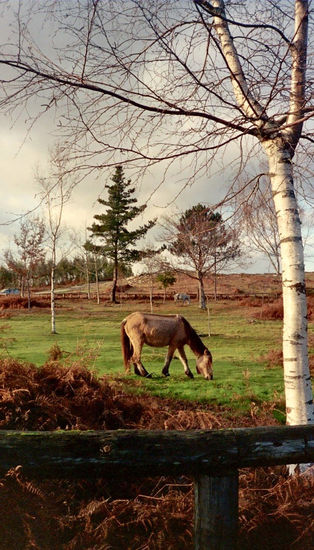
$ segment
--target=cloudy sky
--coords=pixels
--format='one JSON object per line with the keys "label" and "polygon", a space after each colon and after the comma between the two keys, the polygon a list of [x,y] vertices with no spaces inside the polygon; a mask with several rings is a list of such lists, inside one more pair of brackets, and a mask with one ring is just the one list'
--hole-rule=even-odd
{"label": "cloudy sky", "polygon": [[[0,182],[2,201],[0,216],[0,262],[3,262],[3,251],[9,248],[14,249],[14,234],[18,233],[21,216],[27,214],[45,216],[45,210],[40,204],[39,193],[40,189],[35,176],[37,168],[44,174],[49,170],[49,150],[56,142],[54,122],[50,118],[40,120],[29,134],[22,118],[15,124],[9,117],[2,114],[0,118],[1,122],[0,139],[0,163],[1,167]],[[197,203],[213,204],[221,199],[221,189],[224,176],[218,168],[213,167],[211,174],[190,186],[185,187],[181,178],[176,174],[169,174],[165,182],[158,188],[163,176],[161,167],[157,166],[138,183],[132,180],[136,187],[136,195],[140,204],[147,201],[147,207],[144,218],[138,221],[142,223],[156,216],[160,221],[164,215],[177,214]],[[77,236],[78,241],[84,241],[87,227],[92,221],[93,215],[101,210],[97,202],[99,196],[104,197],[104,184],[110,182],[111,170],[104,169],[94,174],[82,182],[73,190],[71,199],[66,206],[63,218],[68,229]],[[260,273],[272,271],[269,262],[261,255],[251,253],[250,261],[236,269],[242,272]],[[308,237],[306,249],[306,271],[314,271],[313,239]],[[159,224],[147,237],[151,245],[160,234]]]}
{"label": "cloudy sky", "polygon": [[[0,262],[3,258],[3,251],[8,248],[14,248],[14,234],[19,232],[20,217],[25,214],[45,216],[45,210],[40,204],[39,194],[40,190],[35,175],[37,169],[45,175],[49,167],[49,150],[55,142],[53,120],[41,120],[29,134],[21,118],[15,125],[9,118],[2,115],[0,135],[0,162],[1,168],[0,181],[2,201],[0,216]],[[148,173],[139,184],[132,179],[136,187],[136,195],[140,204],[147,201],[147,208],[143,219],[137,219],[141,223],[156,216],[159,220],[164,216],[178,213],[198,202],[213,204],[221,198],[221,186],[222,174],[214,169],[211,177],[204,179],[184,188],[183,180],[176,174],[170,174],[158,189],[159,184],[162,179],[162,167],[157,167]],[[94,174],[82,182],[73,190],[71,199],[66,206],[63,219],[68,228],[72,229],[83,241],[85,234],[85,228],[91,223],[94,214],[101,211],[97,201],[98,196],[105,196],[103,190],[104,184],[108,182],[113,171],[104,169]],[[269,269],[267,261],[256,256],[245,269],[254,272],[263,272]],[[160,234],[158,226],[147,238],[152,242]],[[176,195],[182,190],[176,199]]]}
{"label": "cloudy sky", "polygon": [[[21,216],[28,213],[44,216],[45,212],[40,205],[39,193],[40,189],[35,177],[36,169],[43,174],[48,172],[49,158],[49,149],[57,142],[56,126],[57,122],[51,112],[39,119],[30,132],[28,132],[26,121],[29,115],[21,110],[18,120],[13,120],[4,112],[0,112],[0,181],[2,204],[0,215],[0,263],[5,249],[14,246],[14,234],[18,232]],[[136,195],[140,204],[147,201],[147,207],[143,220],[137,220],[141,223],[156,216],[159,220],[165,215],[174,215],[200,202],[211,206],[222,199],[222,191],[228,178],[228,169],[223,173],[217,165],[213,165],[206,175],[199,179],[191,186],[184,187],[184,176],[188,175],[189,166],[187,164],[182,167],[182,173],[169,172],[163,183],[159,185],[163,178],[163,167],[157,165],[144,175],[142,180],[137,181],[126,171],[126,177],[130,176],[136,188]],[[113,171],[103,169],[102,172],[94,173],[76,187],[73,191],[71,199],[66,206],[63,219],[67,226],[73,230],[81,240],[85,240],[85,229],[92,221],[93,215],[100,211],[97,198],[104,195],[103,190]],[[253,255],[250,263],[242,267],[240,271],[265,272],[271,270],[268,261],[258,255]],[[314,270],[314,260],[311,256],[311,246],[306,248],[306,270]],[[6,23],[3,17],[0,22],[1,27],[0,31],[4,32]],[[151,240],[158,235],[158,226],[151,235]],[[232,171],[232,166],[228,168]]]}
{"label": "cloudy sky", "polygon": [[[21,119],[15,126],[8,117],[1,116],[0,159],[1,170],[0,181],[2,200],[2,206],[0,216],[0,254],[1,262],[4,249],[14,248],[14,236],[19,230],[20,217],[29,212],[33,215],[45,216],[45,211],[40,204],[39,194],[40,189],[35,177],[36,168],[43,173],[47,172],[49,165],[49,150],[55,142],[53,122],[41,120],[29,135]],[[137,187],[136,194],[140,204],[149,198],[143,220],[138,220],[140,224],[154,217],[160,219],[164,216],[178,213],[198,202],[213,204],[221,198],[220,190],[223,177],[219,170],[215,174],[215,167],[211,176],[183,189],[179,196],[175,199],[183,184],[180,178],[170,174],[164,183],[154,192],[162,178],[162,167],[157,167],[147,174]],[[85,239],[85,228],[91,223],[94,214],[101,211],[97,201],[98,196],[104,196],[103,187],[109,180],[112,171],[105,169],[101,172],[93,175],[79,184],[73,191],[71,199],[66,206],[63,219],[68,228],[74,231],[80,241]],[[255,272],[269,272],[270,268],[268,261],[258,254],[253,254],[249,263],[240,267],[238,271]],[[308,249],[306,266],[307,270],[314,270],[314,259],[310,255],[310,249]],[[160,232],[158,225],[148,238],[151,244]]]}

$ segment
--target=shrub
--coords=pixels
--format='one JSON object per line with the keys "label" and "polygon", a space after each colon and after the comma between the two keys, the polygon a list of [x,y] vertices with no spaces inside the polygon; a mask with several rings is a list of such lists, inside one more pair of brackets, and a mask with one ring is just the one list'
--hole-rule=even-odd
{"label": "shrub", "polygon": [[282,299],[280,299],[270,304],[264,305],[259,312],[254,315],[254,317],[263,320],[282,320],[283,318],[283,306]]}
{"label": "shrub", "polygon": [[272,368],[278,366],[283,366],[283,355],[282,350],[271,350],[265,355],[260,356],[260,360],[266,362],[267,364],[267,368]]}
{"label": "shrub", "polygon": [[[51,550],[58,548],[65,550],[91,549],[96,550],[127,548],[131,550],[138,548],[153,550],[187,550],[192,548],[193,490],[191,479],[153,478],[138,481],[106,479],[70,481],[30,481],[23,476],[22,468],[18,466],[0,480],[0,505],[1,509],[0,550],[14,549]],[[267,404],[262,419],[249,412],[246,416],[234,418],[232,411],[218,409],[210,404],[201,407],[198,403],[180,402],[146,396],[129,395],[123,391],[121,382],[110,383],[105,378],[100,379],[81,365],[62,366],[56,361],[51,361],[38,369],[34,365],[21,363],[12,359],[0,360],[0,428],[5,429],[41,430],[62,428],[95,429],[134,428],[149,429],[202,429],[274,423],[271,405],[267,417]],[[286,479],[283,468],[250,470],[240,471],[240,524],[239,549],[280,550],[290,547],[296,550],[310,550],[313,532],[313,504],[314,476]]]}
{"label": "shrub", "polygon": [[[259,312],[254,314],[255,319],[268,320],[283,320],[283,305],[282,298],[281,298],[271,303],[263,306]],[[314,320],[314,296],[307,296],[308,316],[308,320]]]}
{"label": "shrub", "polygon": [[[16,296],[0,296],[0,309],[4,310],[5,309],[28,309],[28,300],[26,297]],[[31,307],[37,307],[44,308],[49,307],[50,303],[48,298],[35,298],[37,299],[31,298]]]}

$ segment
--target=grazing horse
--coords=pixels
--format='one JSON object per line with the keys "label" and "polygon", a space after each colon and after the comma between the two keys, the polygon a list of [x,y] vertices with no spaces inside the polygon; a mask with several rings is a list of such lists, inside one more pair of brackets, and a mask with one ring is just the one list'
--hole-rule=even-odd
{"label": "grazing horse", "polygon": [[190,304],[190,296],[184,293],[176,293],[174,296],[174,300],[175,302],[182,301],[184,305],[185,302],[186,303]]}
{"label": "grazing horse", "polygon": [[169,366],[174,354],[175,350],[177,350],[185,372],[188,377],[193,378],[184,350],[184,345],[189,345],[196,358],[196,370],[198,374],[202,374],[207,380],[213,379],[212,360],[212,356],[195,331],[184,317],[179,315],[160,315],[138,312],[134,312],[127,316],[121,323],[121,342],[125,369],[128,373],[130,369],[130,362],[133,362],[135,374],[146,377],[151,377],[141,362],[141,356],[142,348],[144,344],[155,347],[161,347],[168,346],[168,350],[162,372],[163,376],[169,376]]}

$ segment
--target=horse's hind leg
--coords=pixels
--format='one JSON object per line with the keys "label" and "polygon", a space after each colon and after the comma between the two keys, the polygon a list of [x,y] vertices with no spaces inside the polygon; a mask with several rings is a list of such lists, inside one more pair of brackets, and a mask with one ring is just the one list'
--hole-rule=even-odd
{"label": "horse's hind leg", "polygon": [[139,341],[140,342],[136,342],[132,341],[133,349],[133,355],[132,360],[134,367],[134,371],[137,375],[148,378],[151,378],[151,374],[148,373],[141,361],[141,354],[143,343]]}
{"label": "horse's hind leg", "polygon": [[193,374],[190,369],[188,363],[186,355],[183,347],[179,347],[178,350],[179,357],[184,367],[185,374],[190,378],[194,378]]}
{"label": "horse's hind leg", "polygon": [[162,370],[162,374],[167,377],[170,376],[169,371],[169,366],[174,354],[175,348],[170,348],[170,346],[169,345],[165,361],[165,363]]}
{"label": "horse's hind leg", "polygon": [[136,359],[135,360],[133,355],[133,359],[134,371],[136,375],[148,378],[151,378],[152,376],[152,375],[148,373],[140,359],[141,358]]}
{"label": "horse's hind leg", "polygon": [[141,361],[142,360],[140,360],[135,363],[134,364],[134,371],[137,375],[148,378],[150,378],[153,376],[149,373],[148,373]]}
{"label": "horse's hind leg", "polygon": [[149,373],[148,373],[141,361],[142,360],[136,360],[138,361],[133,361],[134,369],[134,371],[136,375],[148,378],[150,378],[153,376]]}
{"label": "horse's hind leg", "polygon": [[141,376],[140,370],[139,369],[137,365],[137,363],[133,363],[134,367],[134,373],[139,376]]}

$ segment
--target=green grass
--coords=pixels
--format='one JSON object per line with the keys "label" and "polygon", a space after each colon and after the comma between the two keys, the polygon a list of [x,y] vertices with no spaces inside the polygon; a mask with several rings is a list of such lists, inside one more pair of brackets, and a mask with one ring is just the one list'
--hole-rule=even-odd
{"label": "green grass", "polygon": [[125,378],[131,391],[148,392],[160,396],[210,402],[241,408],[248,408],[252,401],[256,403],[273,400],[275,395],[283,398],[283,379],[281,367],[268,368],[258,359],[272,349],[279,349],[281,344],[281,321],[257,321],[252,324],[246,310],[230,302],[211,304],[211,336],[208,338],[208,323],[207,312],[201,312],[196,305],[185,307],[169,304],[156,306],[155,312],[171,313],[176,312],[183,314],[202,337],[203,341],[212,352],[214,361],[214,381],[206,381],[195,373],[195,358],[190,349],[186,347],[187,356],[196,379],[190,380],[185,376],[181,362],[177,359],[173,360],[170,367],[171,376],[167,378],[160,376],[166,349],[143,347],[143,361],[148,371],[153,374],[153,379],[142,379],[133,375],[126,376],[123,369],[120,344],[120,321],[133,309],[149,310],[148,304],[137,304],[118,306],[88,304],[87,302],[70,304],[66,301],[57,313],[57,335],[50,334],[50,316],[49,311],[36,310],[29,313],[21,312],[14,313],[11,318],[0,323],[2,342],[2,356],[8,354],[15,358],[41,365],[47,360],[49,349],[55,344],[69,354],[68,361],[78,360],[89,365],[100,375],[104,374],[112,378]]}

